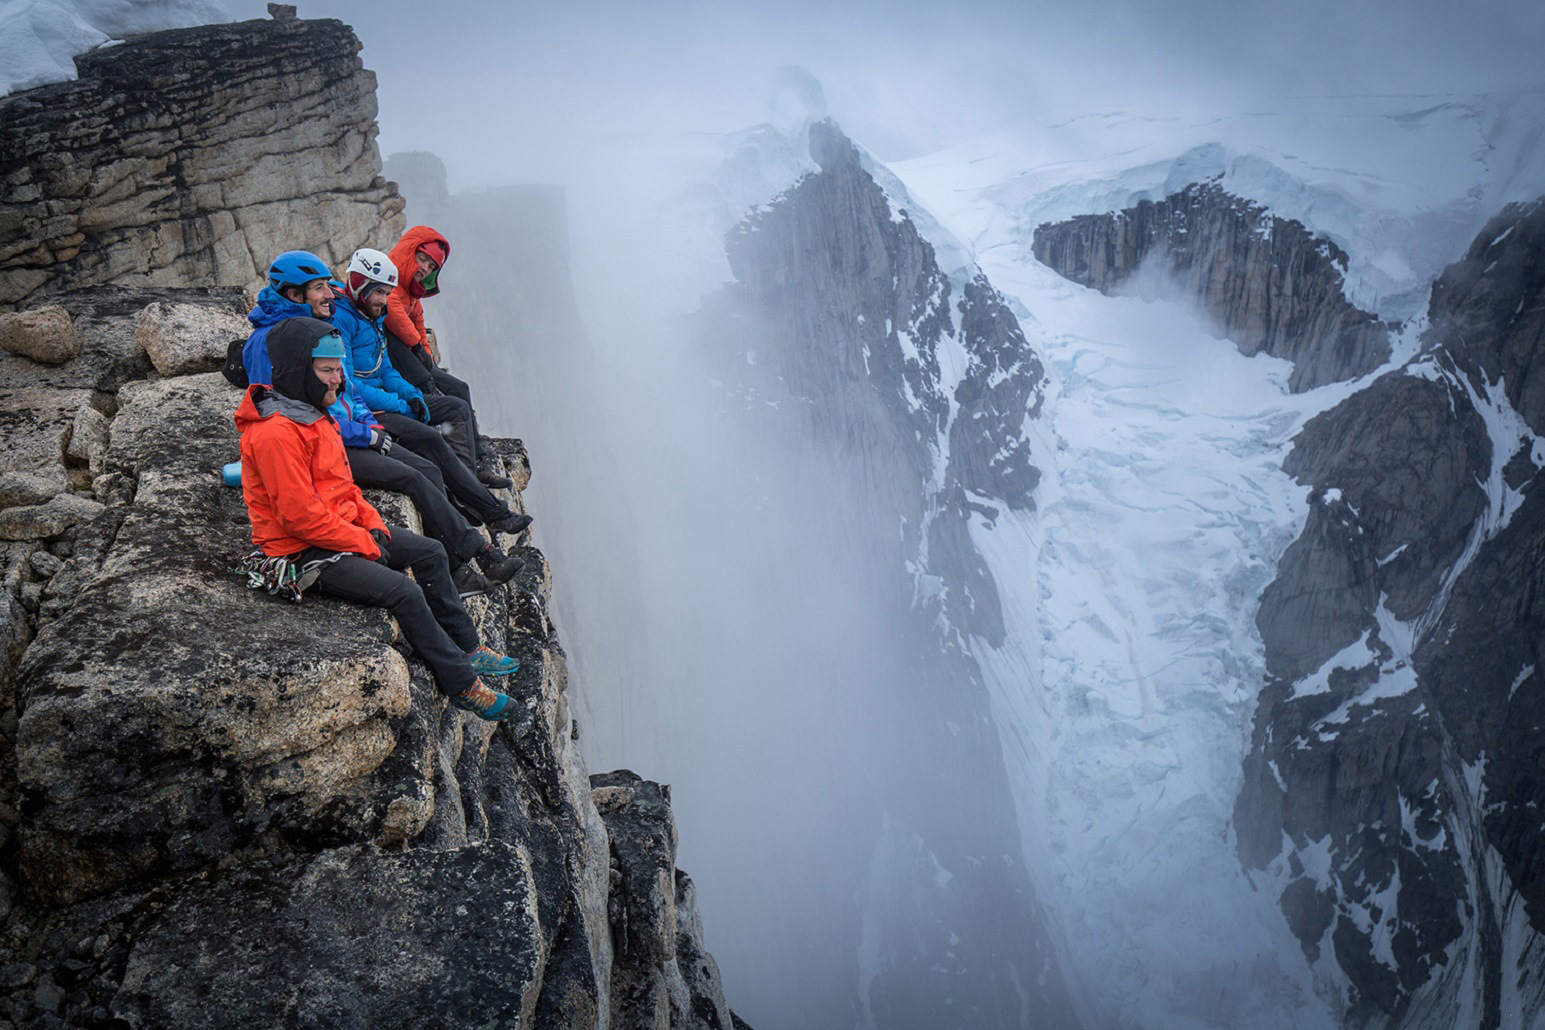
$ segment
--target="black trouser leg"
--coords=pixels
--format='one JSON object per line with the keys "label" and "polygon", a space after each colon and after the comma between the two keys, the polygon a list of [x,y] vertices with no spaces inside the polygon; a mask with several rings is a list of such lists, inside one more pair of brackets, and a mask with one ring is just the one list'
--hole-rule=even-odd
{"label": "black trouser leg", "polygon": [[448,490],[479,519],[485,522],[500,519],[509,509],[481,483],[471,469],[457,457],[438,430],[411,417],[390,412],[379,412],[375,417],[398,442],[397,446],[405,446],[414,453],[433,462],[442,474]]}
{"label": "black trouser leg", "polygon": [[446,437],[454,450],[475,473],[478,466],[478,454],[471,408],[465,401],[452,396],[441,394],[437,395],[425,395],[425,402],[430,414],[430,425],[450,424],[456,428]]}
{"label": "black trouser leg", "polygon": [[[390,527],[391,538],[384,549],[387,566],[352,554],[323,566],[315,587],[327,594],[358,603],[386,608],[396,617],[405,639],[430,669],[440,692],[452,695],[463,693],[476,679],[465,655],[480,646],[475,627],[461,605],[452,581],[444,550],[438,543],[399,527]],[[299,556],[303,562],[331,553],[313,548]],[[395,570],[411,567],[418,583]]]}
{"label": "black trouser leg", "polygon": [[464,402],[468,415],[471,437],[471,452],[475,464],[481,457],[477,441],[479,432],[476,413],[470,397],[470,388],[467,383],[443,369],[436,367],[430,371],[431,379],[439,390],[447,396]]}
{"label": "black trouser leg", "polygon": [[417,389],[423,390],[427,384],[434,388],[430,369],[416,357],[414,350],[392,334],[387,333],[387,357],[401,376]]}
{"label": "black trouser leg", "polygon": [[450,503],[438,467],[431,462],[403,448],[394,448],[389,456],[367,448],[348,447],[346,451],[355,483],[360,486],[394,491],[408,496],[419,512],[427,535],[442,544],[456,567],[469,560],[486,544],[482,537]]}

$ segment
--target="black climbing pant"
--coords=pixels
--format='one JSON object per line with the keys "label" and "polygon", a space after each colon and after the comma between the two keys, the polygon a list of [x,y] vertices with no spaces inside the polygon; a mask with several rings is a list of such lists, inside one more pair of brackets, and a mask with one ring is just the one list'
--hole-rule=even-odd
{"label": "black climbing pant", "polygon": [[[397,619],[404,639],[429,668],[440,691],[451,696],[469,689],[475,678],[466,656],[480,645],[475,627],[462,605],[452,578],[445,550],[439,543],[400,527],[389,527],[390,539],[383,548],[385,565],[350,553],[323,567],[314,589],[355,603],[386,608]],[[296,557],[302,563],[327,557],[336,552],[311,547]],[[411,569],[417,582],[397,570]]]}
{"label": "black climbing pant", "polygon": [[406,495],[418,510],[426,535],[443,545],[454,568],[470,560],[486,545],[486,541],[468,522],[450,501],[438,466],[403,446],[395,446],[387,456],[367,448],[347,447],[346,452],[355,483],[361,487],[388,490]]}

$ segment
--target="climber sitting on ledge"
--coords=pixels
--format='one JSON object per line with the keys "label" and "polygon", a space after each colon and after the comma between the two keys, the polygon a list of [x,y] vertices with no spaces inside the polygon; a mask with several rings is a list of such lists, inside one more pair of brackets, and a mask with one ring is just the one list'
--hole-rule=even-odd
{"label": "climber sitting on ledge", "polygon": [[[365,499],[351,477],[339,429],[328,412],[343,381],[344,353],[341,337],[331,325],[313,318],[292,318],[277,325],[266,335],[265,346],[272,370],[272,386],[250,385],[234,417],[241,436],[242,485],[255,546],[271,560],[282,560],[300,572],[300,588],[314,584],[321,592],[359,603],[385,607],[397,618],[404,638],[430,669],[439,690],[449,696],[451,704],[487,720],[501,720],[513,712],[510,698],[483,685],[477,674],[509,675],[519,664],[481,644],[475,627],[458,599],[443,546],[400,527],[388,527]],[[411,568],[417,583],[398,570]]]}
{"label": "climber sitting on ledge", "polygon": [[332,320],[342,333],[350,358],[350,370],[359,393],[372,415],[400,445],[434,462],[451,494],[473,518],[483,521],[492,531],[514,535],[523,531],[532,521],[529,515],[515,513],[491,492],[453,452],[445,437],[432,426],[435,412],[466,410],[451,398],[432,396],[427,399],[396,375],[387,359],[382,327],[399,274],[384,253],[363,247],[351,257],[342,286],[333,291]]}
{"label": "climber sitting on ledge", "polygon": [[[524,564],[483,539],[451,502],[441,468],[448,469],[458,500],[495,529],[516,534],[530,522],[529,516],[515,514],[473,478],[438,435],[422,425],[412,441],[402,440],[373,417],[352,375],[346,347],[344,382],[337,401],[329,410],[340,430],[353,479],[358,486],[396,491],[409,497],[421,516],[426,534],[441,543],[453,560],[457,590],[463,596],[486,591],[515,577]],[[269,384],[271,372],[264,340],[273,327],[292,317],[313,317],[349,328],[351,324],[341,307],[335,311],[335,293],[325,261],[306,251],[288,251],[278,256],[269,267],[269,282],[248,317],[254,330],[242,350],[242,363],[248,383]],[[476,560],[481,575],[467,563]]]}
{"label": "climber sitting on ledge", "polygon": [[391,251],[390,259],[397,271],[398,283],[392,291],[383,326],[389,361],[402,379],[420,393],[429,410],[423,420],[432,423],[446,422],[465,427],[465,434],[453,433],[452,442],[483,483],[498,488],[510,483],[486,464],[479,450],[478,427],[468,385],[438,365],[438,356],[433,350],[423,314],[422,299],[439,293],[438,277],[449,254],[449,241],[436,230],[424,225],[409,228]]}

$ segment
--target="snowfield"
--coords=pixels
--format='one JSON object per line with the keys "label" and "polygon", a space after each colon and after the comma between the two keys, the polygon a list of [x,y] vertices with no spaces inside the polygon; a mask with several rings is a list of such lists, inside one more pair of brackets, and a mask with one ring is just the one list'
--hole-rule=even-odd
{"label": "snowfield", "polygon": [[[1276,112],[1194,121],[1111,112],[1018,130],[890,168],[925,214],[917,222],[946,232],[941,254],[976,263],[1015,304],[1028,338],[1044,358],[1052,382],[1041,419],[1027,426],[1043,476],[1034,513],[973,518],[972,539],[999,585],[1010,635],[1002,648],[975,641],[1013,781],[1027,855],[1092,1027],[1329,1027],[1338,1021],[1321,998],[1337,985],[1317,982],[1270,891],[1255,888],[1235,855],[1231,823],[1265,659],[1254,621],[1261,592],[1308,514],[1307,493],[1280,470],[1293,438],[1307,418],[1334,405],[1372,378],[1295,395],[1286,390],[1289,363],[1263,355],[1246,359],[1183,301],[1108,297],[1064,280],[1030,254],[1035,226],[1077,215],[1118,210],[1206,179],[1332,239],[1350,254],[1347,297],[1389,319],[1423,314],[1431,281],[1505,202],[1532,198],[1545,184],[1539,134],[1508,132],[1509,120],[1540,93],[1516,96],[1285,101]],[[1419,320],[1395,344],[1388,371],[1412,355]],[[1146,283],[1144,296],[1176,296],[1162,284]]]}

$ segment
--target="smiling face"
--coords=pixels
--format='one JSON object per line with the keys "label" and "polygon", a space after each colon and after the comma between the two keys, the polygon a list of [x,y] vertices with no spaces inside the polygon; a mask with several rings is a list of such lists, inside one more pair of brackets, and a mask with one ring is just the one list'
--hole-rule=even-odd
{"label": "smiling face", "polygon": [[318,278],[307,282],[302,287],[288,286],[283,287],[280,292],[285,298],[295,303],[304,304],[310,307],[312,316],[324,320],[330,320],[334,295],[328,278]]}
{"label": "smiling face", "polygon": [[324,407],[329,406],[336,402],[343,381],[344,367],[342,359],[336,358],[317,358],[312,360],[312,368],[314,373],[327,389],[325,398]]}

